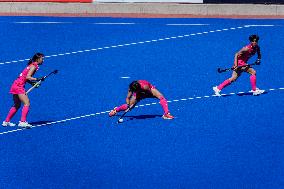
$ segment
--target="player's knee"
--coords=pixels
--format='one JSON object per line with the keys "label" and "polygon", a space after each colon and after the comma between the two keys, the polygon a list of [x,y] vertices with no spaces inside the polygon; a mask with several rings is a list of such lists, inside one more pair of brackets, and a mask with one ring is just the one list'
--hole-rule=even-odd
{"label": "player's knee", "polygon": [[166,101],[165,97],[164,96],[160,96],[158,97],[160,101]]}
{"label": "player's knee", "polygon": [[24,106],[30,106],[30,102],[28,102],[30,101],[26,102],[25,101]]}
{"label": "player's knee", "polygon": [[17,110],[21,107],[21,106],[20,102],[18,105],[18,103],[13,105]]}

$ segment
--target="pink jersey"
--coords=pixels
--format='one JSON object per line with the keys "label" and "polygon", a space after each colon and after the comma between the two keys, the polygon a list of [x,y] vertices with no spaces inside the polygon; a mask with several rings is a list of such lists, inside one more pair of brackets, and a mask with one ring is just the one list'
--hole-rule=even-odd
{"label": "pink jersey", "polygon": [[248,44],[248,45],[244,47],[249,49],[248,50],[248,51],[243,52],[242,54],[238,56],[238,66],[246,65],[248,60],[254,55],[255,55],[258,50],[259,50],[259,46],[257,45],[253,47],[252,44]]}
{"label": "pink jersey", "polygon": [[13,83],[10,90],[10,93],[15,94],[25,94],[25,84],[27,81],[27,79],[26,78],[30,69],[30,68],[33,64],[34,67],[35,65],[36,71],[40,68],[39,67],[37,63],[32,63],[26,67],[21,73],[18,77]]}
{"label": "pink jersey", "polygon": [[142,89],[146,89],[144,88],[149,89],[150,92],[151,89],[155,89],[155,86],[154,86],[149,82],[145,80],[138,80],[138,82],[140,85]]}
{"label": "pink jersey", "polygon": [[138,82],[140,85],[142,89],[143,90],[138,91],[133,93],[133,96],[137,97],[135,98],[142,100],[140,99],[147,98],[152,98],[154,97],[151,91],[151,89],[155,89],[155,86],[154,86],[149,82],[145,80],[138,80]]}

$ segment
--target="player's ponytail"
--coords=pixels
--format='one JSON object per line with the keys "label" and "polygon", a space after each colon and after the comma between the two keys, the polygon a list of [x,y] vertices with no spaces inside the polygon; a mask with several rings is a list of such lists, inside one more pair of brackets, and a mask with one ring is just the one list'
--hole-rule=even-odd
{"label": "player's ponytail", "polygon": [[28,62],[28,66],[29,65],[34,62],[35,62],[42,57],[44,57],[44,54],[40,53],[36,53]]}

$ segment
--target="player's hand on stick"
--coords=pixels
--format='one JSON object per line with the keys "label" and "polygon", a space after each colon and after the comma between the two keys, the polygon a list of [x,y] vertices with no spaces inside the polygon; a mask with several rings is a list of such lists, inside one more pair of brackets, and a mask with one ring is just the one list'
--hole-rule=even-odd
{"label": "player's hand on stick", "polygon": [[35,88],[39,88],[41,84],[40,82],[34,82],[33,81],[32,86],[35,86]]}
{"label": "player's hand on stick", "polygon": [[36,88],[40,87],[41,83],[37,81],[26,81],[35,88]]}

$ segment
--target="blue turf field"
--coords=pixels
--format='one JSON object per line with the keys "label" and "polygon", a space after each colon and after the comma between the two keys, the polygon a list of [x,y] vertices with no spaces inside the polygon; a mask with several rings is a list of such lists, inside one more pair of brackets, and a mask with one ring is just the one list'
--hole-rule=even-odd
{"label": "blue turf field", "polygon": [[[42,76],[57,68],[60,73],[47,79],[40,88],[32,91],[29,96],[31,100],[31,109],[27,120],[36,126],[28,131],[15,128],[0,128],[1,147],[0,152],[0,178],[1,188],[103,188],[132,188],[161,188],[165,189],[212,188],[273,189],[284,188],[284,67],[283,63],[284,35],[284,20],[206,19],[141,19],[119,18],[67,18],[45,17],[0,17],[1,39],[0,72],[1,76],[0,87],[0,117],[3,121],[12,103],[12,97],[8,93],[11,83],[25,66],[28,59],[36,52],[43,52],[46,56],[45,62],[35,76]],[[230,72],[219,74],[215,71],[219,67],[230,67],[233,63],[234,53],[247,44],[249,34],[259,34],[262,53],[262,65],[256,67],[258,88],[267,90],[267,93],[256,97],[248,93],[250,89],[249,75],[243,74],[238,81],[222,91],[225,95],[221,97],[212,96],[212,87],[231,76]],[[141,101],[139,107],[128,113],[123,124],[116,124],[118,117],[108,118],[108,111],[124,102],[128,85],[131,80],[146,79],[153,83],[167,98],[171,112],[177,118],[173,120],[161,120],[162,109],[155,99]],[[12,121],[18,122],[20,115],[19,111]]]}

